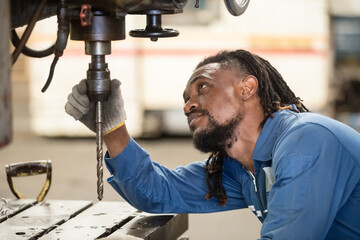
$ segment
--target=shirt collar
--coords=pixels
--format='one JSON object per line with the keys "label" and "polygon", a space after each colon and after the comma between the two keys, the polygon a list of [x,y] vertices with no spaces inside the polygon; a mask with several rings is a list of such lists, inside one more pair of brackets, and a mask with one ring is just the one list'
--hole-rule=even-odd
{"label": "shirt collar", "polygon": [[268,161],[272,159],[272,151],[276,141],[278,137],[279,129],[280,124],[284,118],[290,116],[288,115],[292,115],[290,110],[280,110],[272,114],[275,117],[269,117],[260,133],[256,143],[252,157],[253,160],[262,161]]}

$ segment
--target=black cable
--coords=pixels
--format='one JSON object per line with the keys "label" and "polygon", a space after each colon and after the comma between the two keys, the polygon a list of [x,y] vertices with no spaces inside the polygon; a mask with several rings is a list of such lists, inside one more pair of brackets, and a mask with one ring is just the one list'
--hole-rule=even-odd
{"label": "black cable", "polygon": [[56,54],[51,65],[49,75],[47,80],[44,86],[41,91],[41,92],[45,92],[49,86],[52,80],[54,72],[55,67],[59,58]]}
{"label": "black cable", "polygon": [[12,55],[12,64],[14,64],[22,51],[22,50],[26,44],[36,23],[39,18],[39,17],[43,10],[47,1],[48,0],[41,0],[41,1],[37,7],[36,10],[31,18],[31,19],[24,33],[21,38],[20,42],[19,43],[15,49]]}
{"label": "black cable", "polygon": [[[21,51],[21,53],[29,57],[40,58],[48,56],[54,53],[55,48],[55,44],[53,44],[53,45],[46,49],[42,50],[34,50],[30,48],[25,45]],[[15,29],[14,28],[11,32],[12,35],[11,40],[12,43],[15,48],[19,45],[20,39],[17,34]]]}
{"label": "black cable", "polygon": [[56,65],[60,57],[62,56],[67,44],[67,40],[69,35],[69,24],[68,13],[69,15],[68,8],[68,0],[59,0],[58,13],[57,11],[58,21],[58,26],[57,39],[55,44],[54,55],[55,55],[52,63],[50,69],[49,75],[47,80],[44,86],[41,91],[45,92],[49,86],[52,80],[55,68]]}

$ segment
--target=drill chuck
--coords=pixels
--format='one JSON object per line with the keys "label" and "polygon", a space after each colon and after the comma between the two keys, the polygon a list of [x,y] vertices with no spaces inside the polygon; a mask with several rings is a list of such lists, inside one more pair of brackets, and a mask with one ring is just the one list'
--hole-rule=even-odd
{"label": "drill chuck", "polygon": [[110,54],[111,52],[111,45],[110,41],[86,41],[85,44],[85,50],[86,54],[91,55],[91,63],[89,63],[89,68],[87,72],[87,79],[88,95],[91,101],[95,102],[98,101],[106,101],[110,93],[111,86],[110,71],[108,70],[108,66],[105,60],[105,55]]}
{"label": "drill chuck", "polygon": [[94,55],[93,54],[91,63],[89,64],[89,68],[87,72],[87,79],[88,95],[91,101],[106,101],[110,93],[110,83],[111,85],[110,73],[105,62],[105,56],[103,55]]}

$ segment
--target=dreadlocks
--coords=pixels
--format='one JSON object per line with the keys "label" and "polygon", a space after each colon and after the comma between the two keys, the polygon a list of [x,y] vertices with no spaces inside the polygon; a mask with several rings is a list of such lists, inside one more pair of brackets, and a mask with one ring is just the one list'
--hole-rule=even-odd
{"label": "dreadlocks", "polygon": [[[260,99],[260,103],[264,111],[264,118],[259,127],[262,128],[269,117],[273,117],[273,113],[279,110],[288,108],[297,112],[307,112],[308,110],[302,103],[300,99],[293,93],[278,71],[267,61],[256,55],[244,50],[238,50],[234,51],[224,51],[205,59],[197,65],[196,69],[204,65],[212,63],[220,63],[222,69],[230,70],[238,77],[242,77],[252,75],[258,79],[258,89],[257,93]],[[212,197],[217,197],[219,206],[224,206],[227,200],[226,192],[222,185],[222,165],[226,154],[224,151],[212,152],[205,165],[206,179],[208,190],[207,194],[205,198],[209,199]],[[290,108],[293,103],[297,109]]]}

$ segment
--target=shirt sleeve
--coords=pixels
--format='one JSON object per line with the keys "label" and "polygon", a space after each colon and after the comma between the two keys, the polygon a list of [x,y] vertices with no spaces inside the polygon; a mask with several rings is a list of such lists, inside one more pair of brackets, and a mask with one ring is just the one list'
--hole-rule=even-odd
{"label": "shirt sleeve", "polygon": [[119,155],[114,158],[109,158],[107,153],[105,157],[105,163],[112,176],[107,180],[110,184],[125,200],[138,209],[146,212],[157,213],[198,213],[222,211],[246,207],[242,194],[240,184],[232,180],[227,173],[231,166],[227,167],[223,174],[223,184],[227,192],[230,197],[225,207],[218,206],[217,199],[213,198],[209,200],[204,199],[207,191],[205,177],[204,162],[197,162],[184,166],[180,166],[173,170],[171,170],[151,160],[149,154],[144,150],[131,138],[129,144]]}
{"label": "shirt sleeve", "polygon": [[347,199],[358,180],[356,180],[358,168],[354,160],[346,151],[335,136],[329,131],[323,127],[313,124],[299,128],[283,138],[278,142],[273,159],[273,166],[275,173],[275,180],[268,197],[268,214],[263,224],[261,232],[262,239],[325,239],[328,232],[334,221],[336,215]]}

